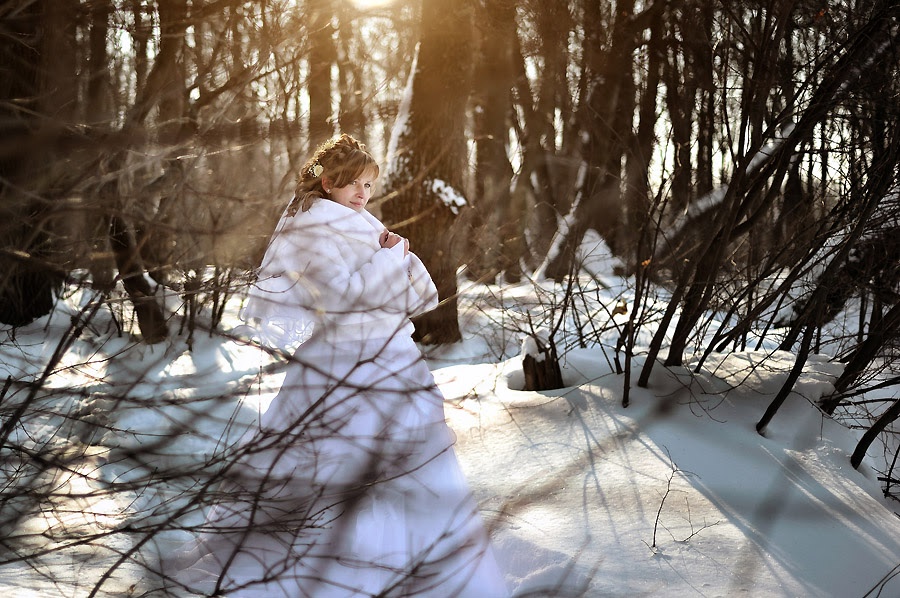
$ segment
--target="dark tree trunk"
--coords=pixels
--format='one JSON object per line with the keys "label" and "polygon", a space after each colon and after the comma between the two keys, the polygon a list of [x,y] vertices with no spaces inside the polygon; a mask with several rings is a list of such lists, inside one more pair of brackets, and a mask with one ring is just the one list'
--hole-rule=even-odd
{"label": "dark tree trunk", "polygon": [[447,202],[451,198],[458,203],[465,199],[466,110],[471,84],[473,9],[472,0],[448,0],[441,3],[425,1],[422,6],[421,40],[409,98],[408,122],[396,122],[392,147],[394,151],[386,181],[386,189],[394,195],[381,207],[387,225],[409,239],[412,250],[420,256],[435,281],[441,302],[439,307],[416,320],[416,339],[426,343],[452,343],[461,339],[457,305],[457,278],[458,256],[453,244],[457,213],[462,206]]}
{"label": "dark tree trunk", "polygon": [[538,357],[527,353],[523,358],[524,390],[535,391],[559,389],[564,386],[557,352],[554,346],[539,347],[540,353]]}
{"label": "dark tree trunk", "polygon": [[148,70],[148,61],[147,52],[149,45],[151,27],[149,22],[150,20],[145,11],[142,0],[130,0],[130,6],[134,23],[134,29],[131,33],[134,44],[135,70],[135,85],[136,89],[141,89],[145,87]]}
{"label": "dark tree trunk", "polygon": [[[125,139],[141,131],[154,108],[159,111],[158,143],[170,146],[178,143],[192,125],[187,117],[189,104],[184,66],[184,37],[188,24],[188,5],[186,0],[159,0],[160,43],[158,52],[143,87],[138,90],[136,100],[125,116],[122,134]],[[103,168],[110,174],[98,187],[96,193],[105,210],[109,242],[120,277],[133,305],[141,332],[146,342],[153,343],[163,340],[167,334],[164,311],[154,296],[153,290],[144,277],[144,253],[147,240],[154,233],[147,224],[153,217],[144,213],[145,228],[141,232],[137,242],[125,216],[146,207],[139,202],[151,193],[149,188],[139,189],[138,203],[129,203],[119,194],[117,177],[125,174],[127,148],[104,157]],[[182,165],[175,159],[164,161],[164,179],[169,180],[180,173]],[[161,206],[171,201],[172,197],[162,197]],[[156,266],[161,268],[160,255],[156,255]]]}
{"label": "dark tree trunk", "polygon": [[568,158],[575,121],[567,76],[569,36],[575,27],[568,2],[546,2],[532,1],[527,9],[533,12],[538,33],[539,58],[545,68],[535,83],[534,100],[526,69],[524,52],[519,34],[515,38],[515,69],[517,102],[523,115],[523,122],[519,133],[523,147],[522,168],[516,179],[513,194],[518,205],[533,204],[529,217],[530,240],[528,263],[534,267],[547,255],[560,215],[568,211],[572,200],[575,178],[570,175],[572,161]]}
{"label": "dark tree trunk", "polygon": [[[109,18],[112,9],[111,0],[99,0],[91,5],[90,17],[89,54],[87,64],[88,78],[88,90],[85,111],[85,119],[96,130],[107,132],[111,130],[114,116],[114,109],[110,92],[110,78],[107,45]],[[100,209],[94,209],[85,214],[85,236],[91,248],[89,264],[93,286],[96,290],[106,293],[115,287],[115,262],[110,257],[107,219]],[[136,58],[136,72],[139,86],[144,83],[146,62]],[[143,47],[139,41],[136,45],[136,56],[140,56]],[[136,36],[140,32],[144,35],[140,20],[136,24]],[[135,8],[134,13],[136,17],[142,16],[141,11]]]}
{"label": "dark tree trunk", "polygon": [[[169,158],[162,161],[163,174],[141,190],[142,201],[134,202],[128,211],[138,216],[132,220],[138,239],[137,245],[143,264],[147,267],[152,278],[161,283],[167,282],[173,269],[177,240],[176,230],[178,225],[175,207],[183,199],[181,194],[185,163],[183,158]],[[159,113],[158,138],[161,143],[170,147],[181,144],[191,129],[185,60],[185,34],[188,16],[187,0],[167,0],[159,4],[160,32],[160,51],[153,69],[161,74],[160,87],[156,92]],[[157,207],[153,210],[146,207],[155,203]]]}
{"label": "dark tree trunk", "polygon": [[332,20],[334,12],[334,3],[330,0],[307,0],[309,20],[309,81],[307,86],[309,97],[309,141],[311,150],[327,139],[334,135],[334,125],[332,121],[332,98],[333,90],[331,70],[336,58],[336,53]]}
{"label": "dark tree trunk", "polygon": [[168,332],[164,314],[155,297],[154,292],[144,275],[144,270],[140,257],[140,249],[135,242],[133,234],[122,219],[113,215],[110,219],[110,243],[122,283],[132,302],[139,326],[145,342],[152,344],[164,340],[167,336]]}
{"label": "dark tree trunk", "polygon": [[[595,3],[585,2],[585,25],[584,57],[587,82],[587,98],[579,113],[583,136],[580,152],[583,163],[583,175],[577,190],[569,228],[560,231],[561,241],[555,254],[547,257],[546,276],[559,281],[573,269],[577,249],[587,229],[594,229],[608,241],[613,251],[617,253],[616,236],[621,220],[621,197],[620,188],[621,166],[626,140],[630,137],[635,101],[633,78],[633,52],[637,43],[638,32],[647,27],[647,20],[634,15],[634,0],[617,2],[609,45],[605,43],[602,18]],[[658,7],[650,7],[643,15],[650,16]]]}
{"label": "dark tree trunk", "polygon": [[[24,325],[50,312],[54,302],[54,292],[61,280],[46,260],[52,253],[49,217],[51,209],[49,201],[34,198],[46,193],[48,184],[43,166],[47,164],[46,156],[38,159],[45,147],[35,143],[34,133],[40,128],[51,137],[64,128],[74,105],[61,101],[74,96],[74,72],[62,72],[73,52],[63,47],[75,38],[70,35],[74,22],[71,14],[65,19],[72,3],[33,2],[4,18],[4,34],[0,36],[0,67],[5,73],[0,79],[0,248],[0,322],[15,326]],[[58,65],[60,80],[54,82],[45,76],[52,62],[46,54],[58,51],[63,54]],[[48,89],[45,97],[42,85],[60,85],[58,90]],[[45,32],[49,27],[55,27],[53,32]],[[22,188],[28,188],[31,192],[23,193]],[[62,47],[53,48],[54,42]],[[46,118],[35,117],[42,113]]]}
{"label": "dark tree trunk", "polygon": [[353,17],[353,9],[352,4],[342,2],[339,28],[338,32],[339,40],[337,60],[338,64],[338,82],[340,97],[340,105],[338,119],[341,131],[365,139],[369,139],[365,129],[366,123],[364,106],[372,92],[366,90],[361,67],[362,57],[352,55],[352,38],[356,29]]}
{"label": "dark tree trunk", "polygon": [[508,149],[509,111],[513,81],[513,56],[515,29],[515,3],[510,0],[490,0],[480,12],[479,29],[481,37],[481,52],[474,80],[475,112],[474,120],[476,152],[475,176],[474,223],[473,230],[476,243],[470,244],[468,262],[475,277],[491,279],[496,272],[504,271],[509,280],[518,280],[520,273],[518,262],[522,254],[524,210],[512,206],[510,187],[513,174],[507,155]]}
{"label": "dark tree trunk", "polygon": [[649,166],[655,140],[655,129],[657,121],[657,110],[658,90],[660,83],[663,56],[665,52],[663,37],[662,17],[660,12],[651,20],[646,75],[638,113],[639,120],[636,134],[631,135],[625,170],[623,217],[623,223],[620,235],[620,253],[626,261],[635,267],[650,257],[650,247],[639,246],[639,240],[646,238],[645,231],[650,222],[651,199],[649,189]]}
{"label": "dark tree trunk", "polygon": [[[525,259],[533,268],[546,254],[557,227],[557,218],[561,208],[561,198],[565,193],[552,183],[550,164],[555,151],[552,140],[556,138],[552,121],[540,114],[539,109],[543,101],[538,97],[537,107],[533,104],[531,87],[529,83],[520,41],[518,35],[514,38],[515,102],[522,114],[522,124],[516,128],[523,146],[521,171],[516,179],[511,195],[517,206],[533,205],[530,216],[531,241]],[[551,77],[544,77],[538,93],[553,93],[545,81]],[[544,52],[545,60],[550,60]]]}
{"label": "dark tree trunk", "polygon": [[682,52],[672,52],[669,60],[665,62],[664,73],[668,113],[671,123],[674,162],[672,178],[671,202],[672,212],[676,214],[681,213],[692,200],[692,177],[693,171],[691,153],[691,136],[694,118],[695,91],[692,82],[692,76],[686,72],[688,66],[684,63],[678,64],[679,57],[685,60]]}
{"label": "dark tree trunk", "polygon": [[714,3],[701,1],[696,13],[697,21],[692,24],[692,31],[700,30],[700,35],[690,35],[692,52],[694,59],[694,74],[697,79],[698,95],[697,112],[697,151],[695,185],[695,196],[703,196],[713,190],[713,157],[716,129],[716,92],[714,74],[713,51],[714,47],[713,36]]}

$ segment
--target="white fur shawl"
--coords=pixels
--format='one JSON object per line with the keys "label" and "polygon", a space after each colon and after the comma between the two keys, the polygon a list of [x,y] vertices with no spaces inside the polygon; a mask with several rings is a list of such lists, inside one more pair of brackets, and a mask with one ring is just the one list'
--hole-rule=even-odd
{"label": "white fur shawl", "polygon": [[242,315],[245,321],[255,323],[264,342],[283,349],[303,340],[314,332],[332,341],[364,340],[412,333],[409,317],[434,308],[437,303],[437,291],[420,258],[411,253],[404,255],[402,243],[388,249],[380,247],[379,236],[385,227],[379,220],[364,210],[360,213],[324,198],[315,202],[307,212],[299,212],[293,217],[285,210],[271,239]]}

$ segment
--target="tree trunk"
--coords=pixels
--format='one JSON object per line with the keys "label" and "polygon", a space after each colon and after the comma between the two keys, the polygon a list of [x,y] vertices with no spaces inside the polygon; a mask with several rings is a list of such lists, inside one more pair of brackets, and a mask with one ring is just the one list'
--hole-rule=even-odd
{"label": "tree trunk", "polygon": [[332,18],[334,11],[334,3],[330,0],[307,0],[309,20],[309,78],[307,87],[309,98],[309,143],[311,152],[321,143],[334,135],[334,124],[332,120],[332,98],[333,90],[331,72],[336,56]]}
{"label": "tree trunk", "polygon": [[[112,10],[111,0],[99,0],[91,5],[89,44],[90,51],[87,62],[88,82],[88,90],[85,109],[85,120],[96,130],[108,132],[112,129],[115,108],[112,104],[107,46],[107,38],[109,26],[109,17]],[[85,215],[84,235],[90,247],[89,268],[94,289],[104,293],[111,292],[115,285],[115,262],[110,258],[109,235],[107,218],[100,209],[93,209]],[[146,74],[138,69],[147,65],[144,60],[136,59],[136,73],[139,77],[139,85],[143,83]],[[135,9],[135,16],[141,16],[140,10]],[[139,25],[135,29],[143,30]]]}
{"label": "tree trunk", "polygon": [[408,110],[395,124],[385,185],[391,198],[382,205],[382,213],[388,226],[409,239],[411,247],[422,259],[435,281],[441,302],[440,307],[416,319],[415,339],[427,343],[451,343],[460,340],[457,303],[457,275],[458,257],[453,244],[457,214],[465,203],[466,111],[471,82],[473,10],[473,0],[448,0],[441,3],[427,1],[423,3],[419,51],[407,96]]}
{"label": "tree trunk", "polygon": [[[137,90],[136,100],[125,116],[122,134],[126,138],[142,129],[154,108],[158,109],[158,142],[167,146],[179,142],[191,125],[187,117],[189,111],[184,66],[184,37],[188,23],[187,0],[159,0],[160,34],[159,50],[143,87]],[[167,336],[167,329],[163,309],[157,302],[152,289],[144,277],[144,261],[142,256],[148,237],[154,234],[150,228],[145,228],[140,235],[141,242],[135,242],[134,234],[125,219],[125,215],[144,209],[146,205],[139,203],[128,204],[118,192],[118,177],[125,175],[127,147],[104,158],[103,165],[109,175],[98,187],[97,194],[105,210],[109,241],[120,277],[133,305],[143,337],[147,343],[159,342]],[[164,160],[165,177],[178,176],[182,167],[177,160]],[[139,198],[144,198],[149,194],[147,188],[138,190]],[[143,221],[150,221],[152,216],[144,213]]]}
{"label": "tree trunk", "polygon": [[[514,56],[516,103],[523,116],[521,125],[517,129],[522,147],[522,164],[511,193],[514,202],[524,213],[526,205],[533,204],[530,216],[531,241],[524,259],[533,267],[546,255],[551,240],[556,229],[561,200],[565,193],[552,183],[550,164],[555,151],[553,144],[555,137],[552,120],[543,117],[532,102],[532,92],[518,34],[513,40],[515,52]],[[538,93],[553,93],[545,81],[551,77],[544,77]],[[543,101],[539,97],[536,105],[541,106]],[[545,60],[549,60],[545,51]]]}
{"label": "tree trunk", "polygon": [[673,51],[664,65],[665,95],[671,127],[674,162],[671,187],[671,207],[673,215],[681,213],[692,200],[692,179],[693,171],[691,154],[692,150],[691,137],[694,121],[693,109],[695,102],[695,90],[692,82],[693,77],[688,71],[689,67],[683,52]]}
{"label": "tree trunk", "polygon": [[515,4],[510,0],[489,0],[480,12],[481,51],[474,82],[475,94],[474,120],[476,153],[475,167],[474,238],[479,240],[469,246],[470,254],[467,261],[476,278],[492,279],[497,272],[504,271],[510,280],[517,280],[520,275],[518,263],[522,253],[524,211],[512,207],[511,183],[513,172],[507,155],[509,122],[510,92],[513,86],[513,56],[515,29]]}
{"label": "tree trunk", "polygon": [[[615,239],[621,216],[621,200],[619,187],[621,174],[621,162],[625,149],[625,140],[629,138],[634,109],[633,52],[637,42],[637,33],[644,25],[644,21],[634,16],[634,0],[617,1],[610,43],[605,43],[603,24],[598,5],[591,2],[585,2],[585,25],[584,59],[588,90],[586,103],[581,108],[579,116],[583,135],[580,151],[582,163],[574,205],[568,226],[559,232],[561,237],[554,254],[547,257],[546,276],[558,280],[569,274],[573,267],[577,249],[586,231],[593,228],[609,242],[613,252],[617,250]],[[656,11],[657,7],[651,7],[647,11]],[[605,53],[599,49],[609,47]]]}
{"label": "tree trunk", "polygon": [[149,47],[151,26],[142,0],[130,0],[130,7],[134,23],[134,27],[131,33],[134,45],[134,57],[135,89],[141,89],[145,87],[148,70],[148,60],[147,51]]}
{"label": "tree trunk", "polygon": [[529,354],[524,355],[523,359],[524,391],[535,391],[559,389],[564,387],[559,360],[555,346],[550,345],[546,347],[539,347],[539,357]]}
{"label": "tree trunk", "polygon": [[340,97],[340,105],[338,119],[341,132],[345,132],[363,139],[369,139],[365,129],[366,123],[364,104],[369,99],[363,79],[361,64],[362,57],[352,55],[353,42],[352,38],[356,29],[355,22],[352,17],[354,9],[349,3],[340,2],[340,19],[338,32],[339,40],[337,60],[338,64],[338,82]]}
{"label": "tree trunk", "polygon": [[[136,215],[133,221],[141,260],[152,278],[161,283],[169,282],[175,259],[179,213],[175,213],[174,206],[182,204],[182,184],[186,158],[171,157],[162,161],[162,174],[140,190],[143,201],[134,202],[128,211]],[[160,51],[153,69],[165,74],[158,95],[158,140],[169,147],[179,145],[191,129],[185,63],[185,31],[188,14],[188,7],[185,0],[168,0],[159,4],[159,13],[161,32]],[[186,253],[182,247],[177,247],[182,253]]]}
{"label": "tree trunk", "polygon": [[632,134],[626,161],[625,174],[622,232],[620,234],[622,256],[637,269],[639,264],[650,257],[650,248],[639,242],[647,237],[646,230],[650,222],[651,201],[649,186],[649,166],[655,140],[655,129],[657,121],[657,102],[665,44],[662,38],[662,16],[660,12],[651,20],[647,59],[646,78],[638,112],[639,120],[636,134]]}
{"label": "tree trunk", "polygon": [[696,12],[697,21],[692,23],[692,32],[699,28],[700,34],[690,35],[692,52],[694,59],[694,74],[697,79],[698,94],[697,103],[697,151],[695,185],[695,196],[702,197],[713,190],[713,158],[716,130],[716,107],[715,102],[716,92],[714,76],[713,41],[714,4],[710,2],[700,2]]}
{"label": "tree trunk", "polygon": [[123,285],[133,304],[138,323],[145,342],[152,344],[164,340],[168,333],[164,313],[157,302],[150,284],[144,277],[144,270],[140,257],[140,251],[131,232],[123,220],[117,216],[110,216],[110,238],[111,246]]}
{"label": "tree trunk", "polygon": [[[0,67],[4,72],[0,87],[0,245],[4,250],[0,257],[0,322],[15,326],[24,325],[50,312],[54,302],[54,292],[60,283],[59,275],[48,267],[47,259],[52,253],[49,225],[50,203],[32,199],[46,194],[49,182],[43,167],[49,162],[43,152],[52,144],[36,143],[33,135],[39,128],[51,137],[63,130],[70,119],[74,104],[61,101],[74,96],[74,71],[64,72],[74,53],[65,47],[74,40],[72,15],[66,18],[73,3],[33,2],[4,18],[4,33],[0,38]],[[55,63],[60,81],[52,81],[47,75]],[[47,88],[44,94],[42,85],[59,85],[58,89]],[[51,29],[42,39],[41,33]]]}

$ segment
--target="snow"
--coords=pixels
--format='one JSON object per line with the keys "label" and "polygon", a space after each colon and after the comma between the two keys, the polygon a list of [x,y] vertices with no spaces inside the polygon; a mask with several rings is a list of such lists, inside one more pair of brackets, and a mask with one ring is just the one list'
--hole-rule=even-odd
{"label": "snow", "polygon": [[404,91],[392,129],[387,149],[387,175],[391,176],[402,170],[401,160],[405,160],[404,156],[398,151],[401,141],[408,132],[413,92],[413,85],[417,69],[419,46],[417,45],[415,49],[409,74]]}
{"label": "snow", "polygon": [[501,557],[521,590],[531,584],[532,567],[520,567],[520,554],[547,556],[540,578],[576,562],[574,580],[591,580],[589,595],[683,595],[836,596],[861,595],[897,563],[899,523],[879,496],[877,482],[847,465],[854,436],[821,416],[807,401],[826,391],[835,368],[827,363],[814,363],[802,383],[805,397],[795,396],[770,429],[767,439],[756,434],[753,425],[779,387],[779,375],[758,371],[746,380],[755,353],[732,355],[715,365],[716,375],[668,371],[654,380],[649,391],[635,391],[631,408],[621,408],[620,378],[603,369],[589,350],[573,355],[577,362],[565,368],[576,378],[571,387],[554,392],[534,393],[512,391],[496,381],[517,368],[513,360],[502,370],[456,366],[436,371],[445,393],[456,408],[448,411],[474,485],[495,509],[508,508],[513,515],[501,519],[497,540]]}
{"label": "snow", "polygon": [[430,180],[430,190],[436,196],[438,200],[449,208],[453,214],[458,214],[460,209],[468,204],[465,197],[451,185],[444,181],[439,179]]}
{"label": "snow", "polygon": [[[697,374],[692,363],[675,369],[656,366],[648,388],[631,388],[630,407],[622,408],[623,380],[609,363],[615,329],[583,348],[568,343],[561,362],[566,388],[533,393],[522,389],[522,353],[531,347],[514,329],[503,329],[505,304],[547,306],[540,294],[558,289],[552,283],[526,284],[502,288],[460,284],[464,341],[453,346],[424,348],[444,397],[447,420],[457,436],[457,450],[511,587],[520,596],[827,596],[900,595],[900,581],[892,575],[900,560],[900,521],[868,463],[854,471],[848,460],[860,433],[822,415],[813,402],[829,392],[842,367],[824,355],[812,356],[787,402],[761,437],[754,427],[794,363],[795,355],[769,348],[711,355]],[[0,594],[10,598],[152,595],[141,561],[153,547],[175,545],[184,538],[175,533],[141,546],[142,536],[126,526],[157,518],[176,505],[137,485],[129,492],[106,493],[112,480],[144,479],[142,469],[127,469],[114,455],[125,450],[146,451],[148,469],[163,464],[199,468],[242,433],[275,395],[283,372],[272,357],[238,339],[197,332],[191,351],[182,336],[151,348],[119,334],[108,318],[97,317],[54,365],[49,360],[84,299],[76,295],[64,300],[54,314],[13,333],[0,329],[0,371],[22,382],[46,378],[45,387],[13,438],[33,448],[55,443],[73,453],[69,472],[56,472],[52,494],[36,513],[5,534],[6,544],[45,552],[26,563],[7,550],[0,559]],[[597,277],[596,301],[611,306],[630,301],[628,281],[612,278],[606,246],[590,237],[590,269]],[[17,383],[0,406],[4,419],[29,391]],[[110,430],[102,439],[81,433],[90,422],[103,420]],[[225,331],[239,325],[237,303],[226,313]],[[148,449],[161,437],[173,439],[159,452]],[[115,405],[91,402],[100,396],[120,398]],[[611,323],[623,322],[628,315],[616,314]],[[65,441],[75,434],[83,445]],[[8,458],[0,476],[10,472]]]}
{"label": "snow", "polygon": [[535,359],[535,361],[540,362],[544,360],[546,356],[545,350],[541,349],[544,347],[544,339],[539,339],[532,335],[527,335],[523,340],[521,354],[523,357],[527,355]]}

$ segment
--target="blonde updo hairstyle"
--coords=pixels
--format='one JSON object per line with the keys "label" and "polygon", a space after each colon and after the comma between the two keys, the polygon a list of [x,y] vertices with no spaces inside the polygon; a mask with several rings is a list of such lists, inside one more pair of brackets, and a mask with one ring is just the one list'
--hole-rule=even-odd
{"label": "blonde updo hairstyle", "polygon": [[334,188],[344,187],[369,171],[376,178],[380,170],[378,164],[363,144],[346,133],[320,144],[313,155],[304,165],[299,174],[294,194],[289,209],[291,215],[296,214],[298,210],[307,211],[319,199],[328,197],[323,185],[323,178],[327,178]]}

